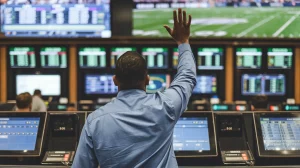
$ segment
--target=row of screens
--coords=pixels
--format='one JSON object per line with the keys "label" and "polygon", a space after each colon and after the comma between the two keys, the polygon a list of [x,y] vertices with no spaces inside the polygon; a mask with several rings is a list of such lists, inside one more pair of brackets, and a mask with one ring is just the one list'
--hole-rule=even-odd
{"label": "row of screens", "polygon": [[[107,68],[107,60],[108,51],[103,47],[80,47],[78,52],[79,60],[78,60],[80,68]],[[10,47],[9,50],[10,64],[12,68],[36,68],[36,50],[32,47]],[[67,68],[67,55],[65,47],[42,47],[40,50],[40,55],[41,67]],[[198,48],[198,69],[223,69],[223,48]],[[153,69],[167,69],[169,66],[169,52],[168,48],[149,47],[147,48],[145,47],[141,49],[141,53],[147,62],[148,68]],[[137,51],[137,49],[133,47],[115,47],[111,48],[110,57],[110,64],[111,68],[115,68],[116,64],[118,58],[127,51]],[[173,51],[173,67],[176,68],[178,64],[178,59],[179,55],[177,47]]]}
{"label": "row of screens", "polygon": [[[61,93],[61,75],[25,75],[21,74],[16,76],[16,93],[19,94],[25,92],[33,93],[34,89],[40,89],[45,96],[59,96]],[[118,87],[114,85],[113,79],[113,75],[104,75],[87,74],[85,77],[85,81],[84,90],[86,95],[97,95],[101,94],[108,95],[114,95],[118,93]],[[217,84],[216,77],[211,75],[212,76],[197,76],[197,85],[194,90],[195,94],[217,94]],[[147,93],[154,93],[158,91],[163,91],[170,86],[171,80],[170,75],[162,74],[150,74],[150,79],[149,84],[146,88]]]}
{"label": "row of screens", "polygon": [[[237,48],[236,51],[236,65],[237,69],[259,69],[263,66],[262,64],[263,60],[262,62],[263,53],[261,48]],[[267,67],[270,69],[279,69],[277,68],[284,69],[291,69],[293,64],[293,52],[292,48],[268,48],[267,53],[268,58],[267,63]]]}
{"label": "row of screens", "polygon": [[[253,115],[257,141],[258,152],[260,157],[267,156],[269,157],[274,156],[300,156],[300,144],[298,143],[300,140],[300,118],[299,114],[288,113],[284,114],[280,113],[257,113]],[[1,113],[0,120],[0,133],[1,137],[0,150],[0,155],[11,155],[22,154],[27,155],[34,154],[39,155],[42,147],[42,138],[44,135],[45,125],[45,114],[41,116],[37,116],[36,113]],[[212,113],[204,112],[199,113],[185,112],[176,124],[174,129],[173,138],[173,148],[177,156],[190,156],[194,155],[205,156],[217,156],[217,147],[215,125]]]}
{"label": "row of screens", "polygon": [[[79,60],[79,66],[82,68],[107,68],[107,58],[108,52],[106,48],[100,47],[80,47],[78,52]],[[220,70],[224,69],[224,55],[223,48],[197,48],[197,66],[199,70]],[[260,69],[262,66],[262,61],[263,53],[261,48],[236,48],[236,65],[237,69]],[[42,67],[46,67],[67,68],[67,53],[65,47],[42,47],[40,50],[40,61]],[[36,68],[36,50],[32,47],[10,47],[9,50],[10,64],[12,68],[24,67],[31,68]],[[293,64],[293,52],[291,48],[268,48],[267,57],[268,55],[268,69],[291,69]],[[140,50],[142,55],[146,60],[149,69],[167,69],[169,66],[169,49],[156,47],[148,48],[145,47]],[[113,47],[110,52],[110,64],[111,68],[115,68],[116,64],[118,58],[127,51],[137,51],[137,49],[133,47]],[[174,48],[172,52],[173,56],[172,61],[173,68],[177,68],[179,55],[178,49]]]}
{"label": "row of screens", "polygon": [[[243,74],[241,78],[241,86],[242,92],[240,93],[244,96],[259,95],[278,96],[282,96],[286,94],[286,79],[284,74]],[[34,89],[40,89],[45,96],[59,96],[61,93],[61,75],[16,75],[16,93],[19,94],[25,92],[33,93]],[[84,91],[86,95],[112,95],[117,94],[118,90],[113,81],[113,75],[97,74],[86,74],[84,78]],[[216,95],[218,90],[217,83],[217,77],[214,75],[198,75],[197,78],[197,84],[193,90],[193,94],[209,94]],[[146,88],[147,93],[154,93],[158,91],[163,91],[170,86],[171,80],[170,75],[164,74],[150,74],[150,80],[149,84]]]}

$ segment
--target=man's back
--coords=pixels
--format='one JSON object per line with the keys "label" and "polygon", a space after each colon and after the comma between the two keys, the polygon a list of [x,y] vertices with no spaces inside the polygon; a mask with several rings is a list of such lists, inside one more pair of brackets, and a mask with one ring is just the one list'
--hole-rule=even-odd
{"label": "man's back", "polygon": [[33,96],[32,101],[32,111],[40,112],[47,111],[46,105],[45,104],[43,100],[38,96]]}
{"label": "man's back", "polygon": [[159,92],[155,94],[147,94],[142,90],[128,90],[126,91],[121,91],[116,99],[102,108],[90,114],[87,121],[89,124],[88,128],[94,143],[94,150],[100,165],[104,167],[176,167],[177,163],[174,155],[172,143],[173,130],[175,122],[174,107],[171,102],[166,96]]}

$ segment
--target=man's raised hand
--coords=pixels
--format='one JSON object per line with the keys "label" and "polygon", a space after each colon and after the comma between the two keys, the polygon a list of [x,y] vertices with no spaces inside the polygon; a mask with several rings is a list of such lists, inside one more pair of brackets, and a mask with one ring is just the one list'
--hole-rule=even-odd
{"label": "man's raised hand", "polygon": [[188,16],[188,20],[187,22],[186,11],[181,11],[183,10],[179,8],[178,11],[178,16],[176,10],[173,11],[173,15],[174,25],[172,30],[169,26],[165,25],[164,26],[169,33],[177,43],[179,45],[183,43],[189,43],[190,30],[191,20],[191,15]]}

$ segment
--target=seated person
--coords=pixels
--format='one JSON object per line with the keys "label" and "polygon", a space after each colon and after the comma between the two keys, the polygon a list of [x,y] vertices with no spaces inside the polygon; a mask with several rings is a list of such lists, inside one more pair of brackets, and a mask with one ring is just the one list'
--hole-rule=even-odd
{"label": "seated person", "polygon": [[42,112],[47,111],[47,108],[42,98],[42,94],[40,89],[39,91],[38,89],[34,91],[34,94],[32,100],[32,111],[35,112]]}
{"label": "seated person", "polygon": [[21,112],[29,112],[31,111],[32,101],[32,97],[30,93],[26,92],[24,93],[20,93],[22,94],[17,95],[16,100],[16,111]]}

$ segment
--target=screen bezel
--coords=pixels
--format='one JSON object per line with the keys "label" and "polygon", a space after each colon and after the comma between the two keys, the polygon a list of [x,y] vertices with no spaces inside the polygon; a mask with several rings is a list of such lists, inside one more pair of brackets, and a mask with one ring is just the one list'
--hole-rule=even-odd
{"label": "screen bezel", "polygon": [[265,150],[264,145],[263,139],[262,130],[260,122],[260,118],[263,117],[300,117],[300,113],[290,112],[261,112],[257,113],[253,113],[254,126],[255,128],[256,140],[258,152],[259,157],[299,157],[300,155],[300,150],[296,151],[276,151],[272,150],[272,151]]}
{"label": "screen bezel", "polygon": [[176,157],[209,157],[216,156],[218,155],[217,150],[217,145],[215,127],[215,123],[214,119],[213,114],[212,112],[207,112],[191,111],[187,111],[183,113],[181,117],[185,117],[187,118],[192,117],[190,118],[199,117],[207,117],[208,125],[209,136],[210,146],[210,151],[204,151],[200,152],[194,151],[176,151],[174,150]]}
{"label": "screen bezel", "polygon": [[23,152],[25,151],[8,151],[0,150],[0,157],[33,157],[33,156],[37,157],[41,155],[41,151],[43,146],[43,141],[45,132],[45,128],[47,119],[47,113],[45,112],[0,112],[0,117],[38,117],[40,118],[40,122],[39,126],[38,131],[36,142],[35,150],[31,151]]}

